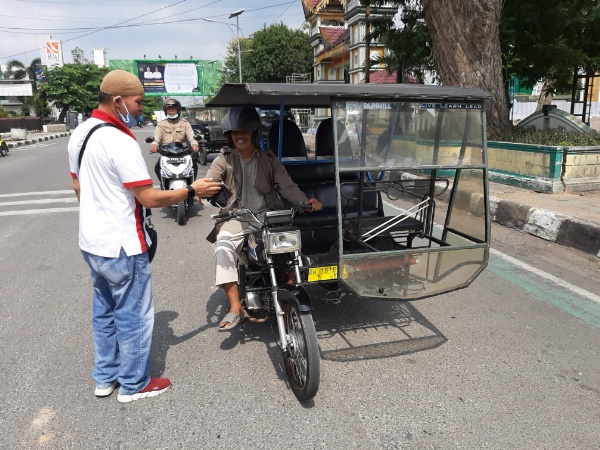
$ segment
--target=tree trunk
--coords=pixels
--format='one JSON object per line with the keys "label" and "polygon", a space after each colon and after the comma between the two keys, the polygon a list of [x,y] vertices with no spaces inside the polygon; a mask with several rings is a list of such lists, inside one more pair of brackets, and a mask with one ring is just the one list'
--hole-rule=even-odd
{"label": "tree trunk", "polygon": [[543,105],[547,105],[552,103],[553,96],[551,91],[548,90],[548,81],[544,80],[538,100],[537,104],[536,111],[540,111],[542,109]]}
{"label": "tree trunk", "polygon": [[66,115],[69,110],[70,106],[69,105],[65,105],[60,112],[58,119],[59,124],[60,123],[64,123]]}
{"label": "tree trunk", "polygon": [[499,36],[499,24],[505,0],[422,0],[425,19],[430,32],[432,44],[432,52],[441,81],[445,85],[481,88],[492,96],[486,106],[488,134],[497,134],[510,128],[508,104],[502,74],[502,66]]}

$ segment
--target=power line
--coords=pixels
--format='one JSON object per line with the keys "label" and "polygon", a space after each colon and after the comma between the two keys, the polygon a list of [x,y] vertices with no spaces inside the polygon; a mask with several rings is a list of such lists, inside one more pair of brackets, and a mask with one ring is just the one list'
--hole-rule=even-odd
{"label": "power line", "polygon": [[[181,0],[170,5],[160,8],[149,13],[144,14],[118,23],[112,26],[105,27],[67,40],[63,42],[69,42],[73,40],[93,34],[98,32],[104,30],[111,28],[115,26],[121,25],[126,23],[149,15],[160,11],[165,9],[187,1],[188,0]],[[28,53],[28,52],[33,51],[40,50],[40,46],[36,49],[35,49],[0,58],[1,59],[13,58],[13,57]]]}

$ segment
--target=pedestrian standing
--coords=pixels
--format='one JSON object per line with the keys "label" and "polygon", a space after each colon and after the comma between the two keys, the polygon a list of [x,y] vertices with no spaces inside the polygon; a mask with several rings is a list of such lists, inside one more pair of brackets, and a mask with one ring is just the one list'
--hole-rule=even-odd
{"label": "pedestrian standing", "polygon": [[[129,127],[143,111],[144,90],[137,76],[121,70],[113,70],[105,76],[100,87],[98,108],[92,112],[91,118],[77,128],[70,139],[68,149],[73,188],[80,202],[79,223],[79,245],[84,259],[89,267],[93,285],[92,324],[95,351],[93,377],[96,383],[95,393],[96,397],[108,397],[120,385],[117,400],[123,403],[163,394],[171,384],[169,378],[150,378],[149,356],[154,320],[150,268],[147,250],[151,244],[144,226],[145,208],[169,206],[187,198],[212,196],[221,188],[209,179],[198,180],[186,188],[166,191],[155,190],[139,146]],[[85,151],[80,153],[86,139]]]}

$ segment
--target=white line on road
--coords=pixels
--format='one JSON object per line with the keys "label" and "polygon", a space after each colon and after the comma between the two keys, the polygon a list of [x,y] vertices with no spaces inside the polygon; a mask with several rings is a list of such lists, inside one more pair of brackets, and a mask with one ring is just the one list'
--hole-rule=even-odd
{"label": "white line on road", "polygon": [[72,208],[53,208],[45,209],[27,210],[0,212],[0,216],[9,216],[22,215],[45,214],[49,213],[70,212],[76,212],[80,210],[77,206]]}
{"label": "white line on road", "polygon": [[0,207],[19,205],[32,204],[38,204],[61,203],[72,203],[78,201],[76,197],[71,198],[51,199],[26,200],[24,201],[4,202],[0,202]]}
{"label": "white line on road", "polygon": [[0,194],[0,198],[10,197],[31,196],[48,195],[67,194],[71,194],[75,195],[73,190],[60,190],[58,191],[52,191],[34,192],[18,193],[4,194]]}
{"label": "white line on road", "polygon": [[577,294],[587,298],[597,303],[600,303],[600,297],[592,293],[541,270],[527,264],[519,260],[494,249],[490,249],[491,253],[521,268],[531,272],[539,276],[555,283]]}

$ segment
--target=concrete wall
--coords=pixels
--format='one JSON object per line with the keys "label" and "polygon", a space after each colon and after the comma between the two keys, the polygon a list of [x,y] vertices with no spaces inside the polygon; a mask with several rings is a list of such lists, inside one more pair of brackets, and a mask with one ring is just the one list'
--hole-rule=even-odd
{"label": "concrete wall", "polygon": [[491,181],[512,185],[547,193],[578,192],[593,190],[600,190],[600,147],[574,147],[546,146],[490,141],[488,145],[488,165]]}

